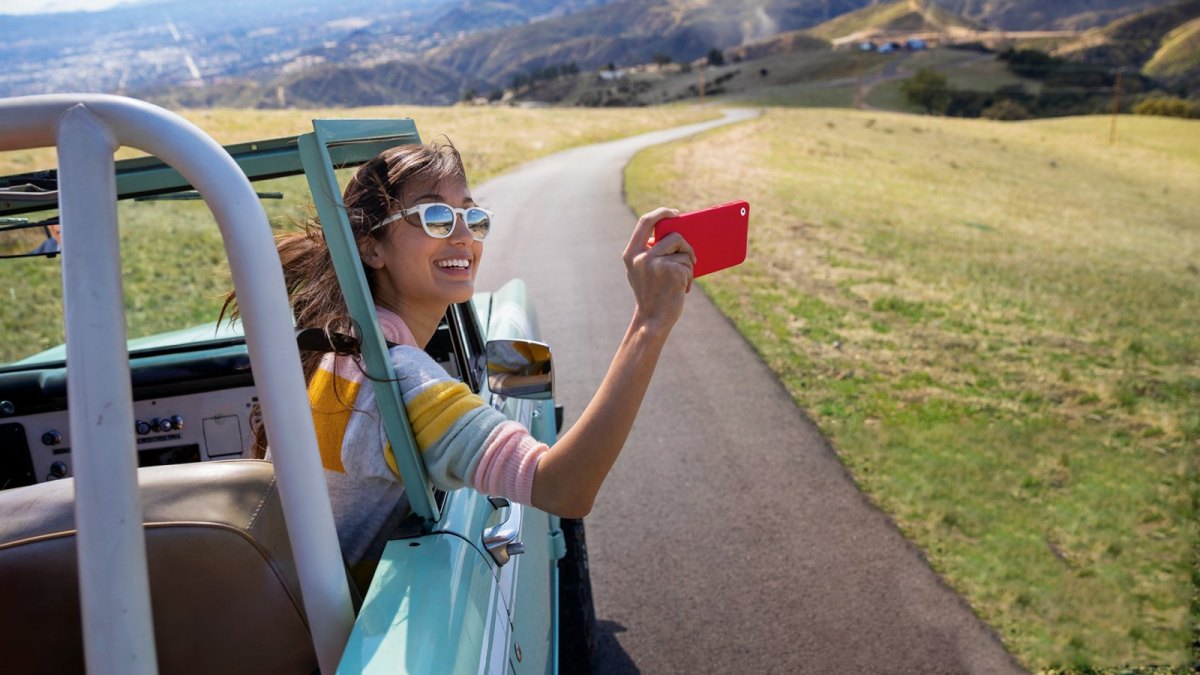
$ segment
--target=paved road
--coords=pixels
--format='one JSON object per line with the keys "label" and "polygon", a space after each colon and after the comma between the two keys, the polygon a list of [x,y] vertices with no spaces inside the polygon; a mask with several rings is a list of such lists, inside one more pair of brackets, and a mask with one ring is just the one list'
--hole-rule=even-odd
{"label": "paved road", "polygon": [[[855,487],[828,444],[744,340],[703,294],[694,291],[670,340],[629,441],[586,522],[597,616],[602,630],[598,669],[601,673],[1021,673],[991,630],[931,571],[923,557]],[[711,122],[563,152],[474,188],[475,197],[498,213],[493,238],[489,239],[477,287],[486,290],[515,275],[525,278],[537,305],[543,336],[553,346],[560,398],[573,422],[597,387],[631,316],[632,300],[619,257],[635,219],[622,199],[622,169],[636,150],[710,128]],[[723,122],[743,121],[753,113],[739,110]]]}

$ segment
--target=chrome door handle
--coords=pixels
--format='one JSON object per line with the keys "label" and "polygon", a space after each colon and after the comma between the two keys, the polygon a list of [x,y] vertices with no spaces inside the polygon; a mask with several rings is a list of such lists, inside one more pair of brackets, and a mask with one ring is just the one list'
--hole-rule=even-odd
{"label": "chrome door handle", "polygon": [[523,507],[518,504],[511,504],[507,499],[500,497],[490,497],[489,500],[497,509],[508,508],[508,514],[500,523],[483,531],[483,543],[485,548],[499,566],[503,566],[509,561],[511,556],[518,555],[525,552],[524,544],[519,541],[523,515]]}

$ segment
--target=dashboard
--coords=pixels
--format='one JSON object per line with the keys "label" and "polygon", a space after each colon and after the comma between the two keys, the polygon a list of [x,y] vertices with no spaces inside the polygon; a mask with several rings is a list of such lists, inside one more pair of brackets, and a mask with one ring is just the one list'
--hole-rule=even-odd
{"label": "dashboard", "polygon": [[[243,341],[239,338],[135,353],[129,358],[134,412],[133,426],[139,467],[248,457],[260,413],[249,356]],[[72,476],[72,441],[67,400],[67,369],[64,362],[12,367],[0,374],[0,491]],[[468,351],[460,334],[446,321],[437,330],[426,350],[450,375],[460,380],[469,366],[460,356]]]}
{"label": "dashboard", "polygon": [[[131,357],[130,366],[135,418],[133,422],[139,466],[245,457],[252,442],[252,418],[258,414],[250,362],[244,344],[239,342],[174,352],[141,354]],[[0,373],[0,490],[72,476],[72,444],[66,390],[66,365],[58,363]]]}

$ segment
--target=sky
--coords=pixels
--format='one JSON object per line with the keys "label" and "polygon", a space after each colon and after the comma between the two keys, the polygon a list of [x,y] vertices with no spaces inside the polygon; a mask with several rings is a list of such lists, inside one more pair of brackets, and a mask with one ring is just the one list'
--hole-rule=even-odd
{"label": "sky", "polygon": [[127,4],[133,0],[6,0],[0,8],[0,14],[25,14],[48,13],[75,11],[97,11],[110,8],[119,4]]}

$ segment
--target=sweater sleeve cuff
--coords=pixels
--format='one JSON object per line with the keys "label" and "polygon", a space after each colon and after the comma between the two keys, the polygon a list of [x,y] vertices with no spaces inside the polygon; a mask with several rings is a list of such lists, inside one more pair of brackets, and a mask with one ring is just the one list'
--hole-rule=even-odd
{"label": "sweater sleeve cuff", "polygon": [[549,449],[547,445],[539,441],[520,425],[508,421],[496,430],[496,437],[489,443],[484,455],[478,463],[472,483],[481,491],[487,494],[502,496],[525,505],[531,505],[533,480],[539,460]]}

